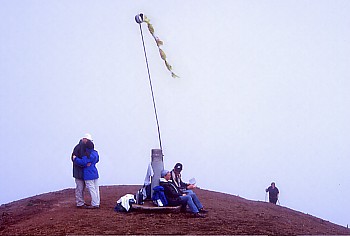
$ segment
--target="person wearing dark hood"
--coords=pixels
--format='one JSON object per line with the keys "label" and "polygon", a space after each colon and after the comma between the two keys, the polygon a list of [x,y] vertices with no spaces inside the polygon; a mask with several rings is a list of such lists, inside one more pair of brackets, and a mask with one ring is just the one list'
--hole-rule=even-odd
{"label": "person wearing dark hood", "polygon": [[279,192],[278,188],[276,187],[274,181],[273,183],[272,181],[271,186],[269,186],[266,190],[265,188],[266,194],[268,191],[269,195],[269,202],[275,204],[276,204],[278,200]]}
{"label": "person wearing dark hood", "polygon": [[161,173],[160,184],[164,189],[164,193],[170,206],[173,206],[182,205],[182,211],[186,211],[186,206],[188,206],[190,210],[193,214],[193,217],[198,218],[203,218],[206,216],[201,213],[207,213],[208,211],[203,208],[203,206],[198,198],[195,194],[190,194],[182,193],[173,182],[171,179],[171,174],[168,170],[163,170]]}
{"label": "person wearing dark hood", "polygon": [[71,159],[73,163],[73,176],[75,180],[76,186],[75,193],[76,201],[76,205],[78,208],[82,208],[86,206],[84,199],[84,195],[85,183],[83,173],[83,167],[80,166],[74,163],[74,158],[81,158],[85,155],[86,145],[89,139],[93,146],[93,141],[91,135],[89,134],[85,134],[78,144],[74,147],[73,152],[71,156]]}
{"label": "person wearing dark hood", "polygon": [[86,188],[88,189],[91,196],[91,205],[89,206],[84,207],[84,208],[93,209],[98,209],[100,206],[100,197],[98,181],[99,176],[98,171],[96,167],[96,165],[99,161],[99,157],[98,153],[95,149],[94,151],[94,146],[91,140],[87,140],[85,144],[85,152],[82,158],[73,157],[73,160],[74,164],[79,165],[77,166],[83,167],[83,179],[85,183]]}

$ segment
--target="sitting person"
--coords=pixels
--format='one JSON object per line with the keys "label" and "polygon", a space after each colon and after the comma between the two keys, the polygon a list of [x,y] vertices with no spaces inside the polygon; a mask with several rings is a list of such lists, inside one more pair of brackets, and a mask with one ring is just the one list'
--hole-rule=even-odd
{"label": "sitting person", "polygon": [[200,213],[205,213],[209,212],[205,210],[204,209],[201,203],[195,193],[193,192],[189,194],[183,193],[179,190],[171,180],[171,175],[169,171],[165,170],[161,171],[160,186],[164,187],[164,192],[169,204],[173,206],[182,205],[182,210],[186,209],[187,204],[193,214],[193,217],[200,218],[204,218],[205,216]]}
{"label": "sitting person", "polygon": [[173,169],[170,173],[171,174],[171,178],[172,182],[176,185],[177,188],[181,190],[181,192],[186,193],[192,193],[194,192],[190,190],[196,188],[196,185],[183,182],[181,178],[181,173],[183,165],[180,163],[176,163]]}

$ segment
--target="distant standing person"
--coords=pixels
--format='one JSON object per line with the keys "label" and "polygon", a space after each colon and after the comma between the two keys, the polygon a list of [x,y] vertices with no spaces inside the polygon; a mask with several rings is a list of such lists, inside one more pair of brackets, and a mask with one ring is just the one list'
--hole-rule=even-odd
{"label": "distant standing person", "polygon": [[276,187],[274,181],[273,183],[272,181],[271,186],[268,187],[265,191],[269,193],[269,202],[275,204],[276,204],[278,200],[279,192],[278,188]]}
{"label": "distant standing person", "polygon": [[83,178],[87,189],[88,189],[91,196],[91,206],[86,206],[83,208],[96,209],[100,207],[100,197],[98,181],[99,176],[98,171],[96,167],[96,165],[99,161],[99,157],[98,153],[94,148],[92,141],[88,140],[87,141],[85,145],[85,153],[83,157],[82,158],[78,158],[75,156],[73,156],[73,162],[79,166],[83,167]]}
{"label": "distant standing person", "polygon": [[88,140],[91,141],[91,142],[93,146],[93,141],[91,135],[89,134],[85,134],[84,136],[74,148],[71,157],[72,162],[73,162],[73,176],[75,179],[76,187],[75,191],[76,201],[76,206],[79,208],[86,206],[84,199],[84,195],[85,183],[83,173],[83,167],[80,166],[74,163],[73,161],[74,157],[78,158],[82,158],[85,154],[86,144]]}

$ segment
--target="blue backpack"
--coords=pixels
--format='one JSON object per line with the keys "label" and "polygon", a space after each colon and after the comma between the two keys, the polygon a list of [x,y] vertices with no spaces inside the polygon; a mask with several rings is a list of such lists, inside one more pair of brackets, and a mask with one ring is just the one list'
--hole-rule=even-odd
{"label": "blue backpack", "polygon": [[161,186],[157,186],[153,188],[154,192],[153,191],[152,201],[158,206],[166,206],[168,205],[168,201],[167,200],[164,192],[164,188]]}

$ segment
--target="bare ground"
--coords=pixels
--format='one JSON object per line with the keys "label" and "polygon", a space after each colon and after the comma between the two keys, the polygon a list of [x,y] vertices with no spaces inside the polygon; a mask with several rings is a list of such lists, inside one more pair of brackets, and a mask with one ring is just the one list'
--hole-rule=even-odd
{"label": "bare ground", "polygon": [[[66,235],[89,234],[108,235],[143,234],[151,235],[158,234],[223,235],[239,235],[243,234],[256,235],[264,234],[269,235],[350,235],[350,230],[346,228],[318,218],[280,206],[264,202],[252,201],[235,196],[201,189],[195,190],[203,204],[209,212],[205,218],[192,218],[190,213],[170,212],[135,211],[127,213],[114,212],[114,208],[118,199],[128,193],[135,193],[141,186],[122,186],[101,186],[101,209],[76,209],[75,204],[74,189],[67,189],[55,192],[43,194],[24,199],[0,206],[0,235]],[[85,198],[89,201],[87,192]]]}

